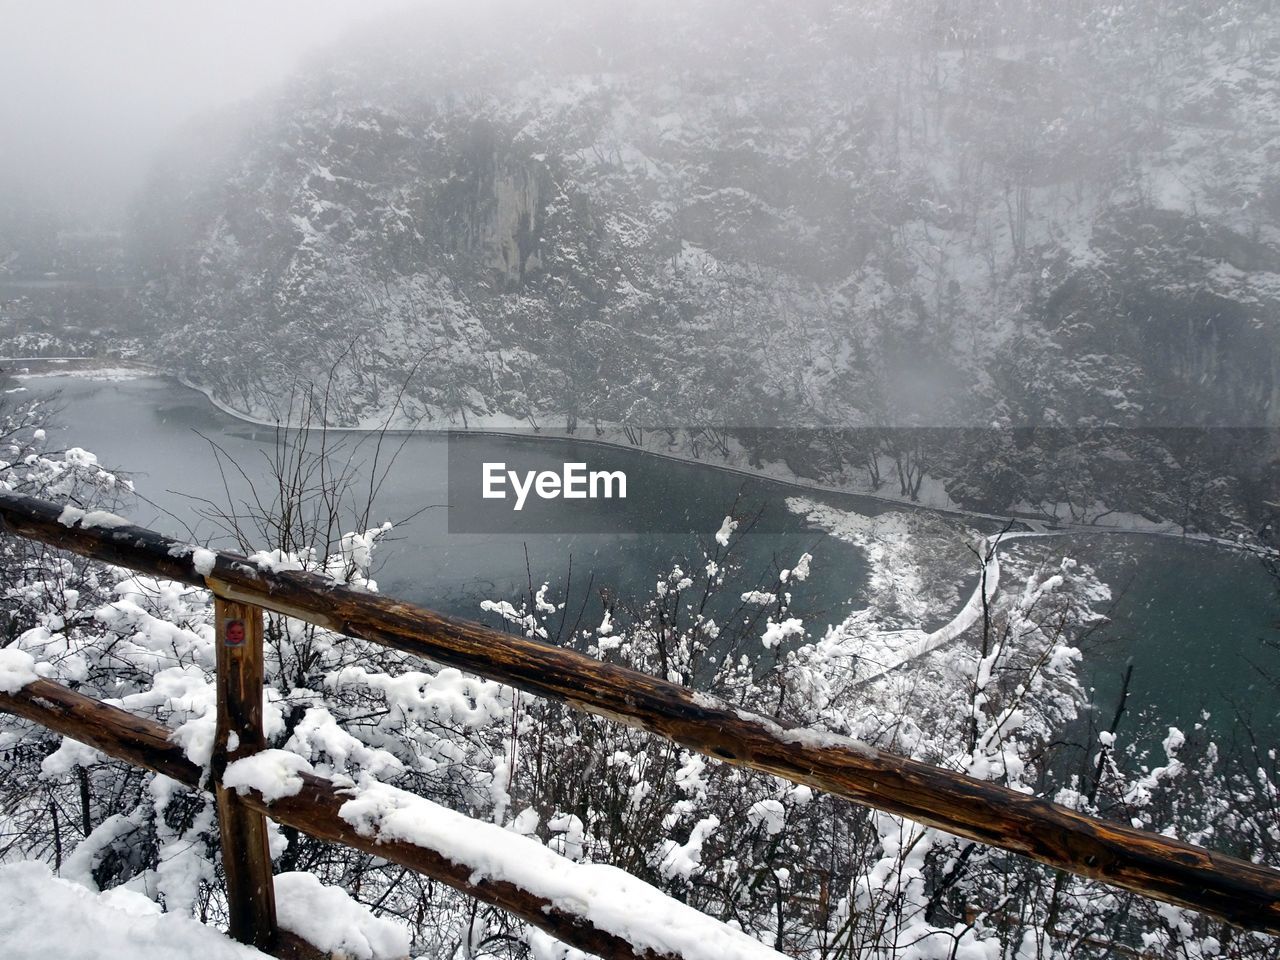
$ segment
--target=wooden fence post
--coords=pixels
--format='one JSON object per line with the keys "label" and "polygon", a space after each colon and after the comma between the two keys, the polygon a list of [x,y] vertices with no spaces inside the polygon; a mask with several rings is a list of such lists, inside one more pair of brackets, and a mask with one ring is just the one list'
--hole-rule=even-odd
{"label": "wooden fence post", "polygon": [[271,953],[278,941],[272,872],[266,818],[243,804],[236,793],[221,784],[227,763],[265,748],[262,719],[263,689],[263,610],[259,607],[215,597],[217,664],[217,723],[212,764],[229,909],[229,932],[234,939]]}

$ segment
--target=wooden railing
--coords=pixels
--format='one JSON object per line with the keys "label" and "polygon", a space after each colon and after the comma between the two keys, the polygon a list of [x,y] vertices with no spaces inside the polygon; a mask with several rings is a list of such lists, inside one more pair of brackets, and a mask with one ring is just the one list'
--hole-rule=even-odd
{"label": "wooden railing", "polygon": [[[0,522],[13,534],[161,578],[210,589],[217,600],[219,746],[212,771],[219,807],[234,936],[277,950],[263,816],[325,839],[338,841],[418,870],[537,925],[568,944],[602,956],[654,956],[624,936],[602,929],[511,883],[473,880],[471,869],[423,847],[362,836],[337,814],[343,800],[328,781],[307,775],[298,795],[269,802],[253,790],[242,796],[221,788],[219,776],[226,763],[261,748],[261,618],[263,609],[445,664],[648,731],[706,756],[775,775],[1137,893],[1209,914],[1248,929],[1280,934],[1280,872],[1161,835],[1101,820],[989,782],[884,752],[840,736],[780,724],[687,688],[570,650],[498,631],[301,572],[272,572],[232,553],[204,552],[198,564],[191,546],[155,532],[12,493],[0,493]],[[85,697],[44,679],[0,696],[0,707],[120,758],[196,787],[202,772],[187,760],[162,726]],[[232,620],[245,624],[244,643],[228,643],[225,626]],[[225,749],[231,732],[236,732],[237,750]]]}

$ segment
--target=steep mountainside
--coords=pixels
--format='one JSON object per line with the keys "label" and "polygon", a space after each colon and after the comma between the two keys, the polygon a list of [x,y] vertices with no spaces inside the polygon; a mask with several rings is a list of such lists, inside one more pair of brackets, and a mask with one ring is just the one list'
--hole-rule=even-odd
{"label": "steep mountainside", "polygon": [[[298,376],[331,385],[329,419],[343,425],[380,420],[394,408],[398,422],[729,428],[939,426],[1071,429],[1280,426],[1280,36],[1266,0],[1205,3],[813,3],[601,4],[540,10],[482,3],[462,18],[402,18],[329,56],[259,112],[237,149],[192,173],[189,165],[160,172],[135,224],[135,253],[145,273],[144,308],[166,359],[243,411],[272,413]],[[951,453],[926,457],[963,498],[989,505],[1050,496],[1023,479],[1006,490],[972,475],[995,457],[937,468]],[[1256,481],[1275,445],[1264,437],[1234,435],[1226,447]],[[796,471],[827,472],[858,456],[821,454],[809,438]]]}

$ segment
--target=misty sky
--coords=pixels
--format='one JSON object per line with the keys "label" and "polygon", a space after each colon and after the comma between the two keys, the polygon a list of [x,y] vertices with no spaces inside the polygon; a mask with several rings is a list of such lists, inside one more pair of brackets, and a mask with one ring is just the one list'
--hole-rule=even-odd
{"label": "misty sky", "polygon": [[309,51],[336,41],[359,23],[409,4],[410,0],[222,0],[210,3],[187,0],[0,0],[0,189],[35,199],[50,196],[63,207],[119,203],[122,194],[136,185],[153,153],[182,122],[208,109],[238,102],[276,84],[298,69]]}

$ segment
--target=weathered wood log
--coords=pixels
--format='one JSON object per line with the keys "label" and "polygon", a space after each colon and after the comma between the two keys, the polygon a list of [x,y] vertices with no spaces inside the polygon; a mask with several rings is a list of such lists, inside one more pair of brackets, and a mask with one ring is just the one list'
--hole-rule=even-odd
{"label": "weathered wood log", "polygon": [[670,682],[599,661],[578,652],[523,638],[298,572],[272,572],[232,553],[203,554],[197,569],[190,546],[143,528],[127,525],[93,526],[93,515],[78,517],[49,502],[0,492],[0,520],[16,534],[153,575],[209,588],[218,594],[455,667],[646,730],[704,754],[801,783],[974,840],[1021,854],[1046,864],[1174,904],[1205,912],[1246,928],[1280,934],[1280,872],[1166,837],[1086,816],[1061,806],[955,772],[879,751],[841,737],[783,726]]}
{"label": "weathered wood log", "polygon": [[261,608],[215,597],[217,716],[211,768],[217,806],[223,866],[227,887],[230,935],[238,941],[270,953],[279,942],[268,832],[266,818],[221,783],[227,763],[265,748],[263,728],[263,616]]}
{"label": "weathered wood log", "polygon": [[[676,956],[639,949],[623,938],[595,927],[582,918],[510,882],[481,879],[473,883],[474,865],[456,864],[438,852],[400,840],[360,835],[339,813],[351,796],[339,793],[329,781],[304,773],[302,790],[296,795],[269,802],[252,789],[236,799],[253,811],[318,838],[347,845],[421,873],[528,922],[569,945],[608,960],[680,960]],[[187,759],[165,726],[87,697],[49,680],[37,680],[13,694],[0,693],[0,710],[29,719],[58,733],[94,747],[108,755],[164,775],[193,788],[207,788],[201,768]],[[306,952],[287,931],[268,952],[285,960]]]}
{"label": "weathered wood log", "polygon": [[24,718],[69,738],[93,747],[105,754],[170,778],[190,788],[201,787],[202,769],[187,759],[181,746],[171,740],[172,731],[163,725],[86,696],[50,680],[38,679],[11,694],[0,692],[0,710]]}

